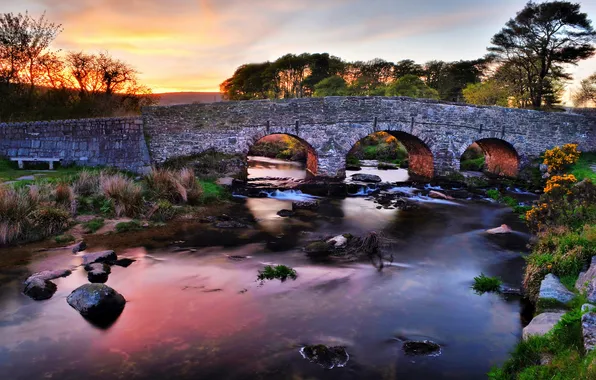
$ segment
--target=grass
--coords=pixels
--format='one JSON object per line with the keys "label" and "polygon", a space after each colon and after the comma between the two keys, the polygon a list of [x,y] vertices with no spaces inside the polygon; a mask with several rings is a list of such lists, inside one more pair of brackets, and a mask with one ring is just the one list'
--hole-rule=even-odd
{"label": "grass", "polygon": [[294,269],[284,265],[278,265],[276,266],[266,265],[262,271],[260,270],[258,274],[257,279],[262,281],[267,280],[279,279],[283,282],[290,278],[294,280],[297,278],[297,274]]}
{"label": "grass", "polygon": [[142,224],[137,220],[133,220],[128,222],[123,222],[116,224],[115,228],[118,233],[121,233],[134,231],[138,231],[143,229]]}
{"label": "grass", "polygon": [[[25,169],[19,169],[17,163],[6,159],[0,159],[0,183],[8,181],[13,181],[20,177],[33,175],[40,178],[59,181],[63,180],[67,180],[83,170],[85,168],[74,166],[63,167],[57,164],[54,171],[48,171],[48,163],[25,163]],[[22,182],[29,183],[35,182],[27,180]]]}
{"label": "grass", "polygon": [[103,218],[95,218],[91,220],[82,224],[82,225],[84,229],[85,233],[95,233],[105,225],[105,222]]}
{"label": "grass", "polygon": [[227,200],[231,198],[231,195],[226,189],[219,185],[214,181],[198,180],[199,183],[203,190],[201,202],[203,204],[210,204],[219,202]]}
{"label": "grass", "polygon": [[580,181],[584,179],[590,179],[594,182],[596,182],[596,173],[592,170],[591,166],[596,166],[596,152],[585,152],[580,155],[579,160],[571,167],[570,172],[572,174]]}
{"label": "grass", "polygon": [[75,241],[75,237],[69,234],[63,234],[65,235],[60,235],[55,237],[54,240],[57,242],[55,243],[62,244],[69,243]]}
{"label": "grass", "polygon": [[474,277],[474,283],[471,288],[477,292],[477,293],[482,294],[488,292],[498,292],[502,283],[500,279],[496,277],[490,277],[486,276],[482,273],[480,276]]}
{"label": "grass", "polygon": [[465,171],[474,171],[481,172],[484,170],[485,162],[485,158],[486,157],[482,156],[477,158],[466,160],[462,160],[460,164],[460,170]]}

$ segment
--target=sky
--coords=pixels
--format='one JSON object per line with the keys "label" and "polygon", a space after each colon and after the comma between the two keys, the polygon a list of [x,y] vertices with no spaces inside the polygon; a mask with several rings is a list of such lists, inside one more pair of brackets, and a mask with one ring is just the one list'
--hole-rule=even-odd
{"label": "sky", "polygon": [[[49,20],[63,25],[64,30],[58,37],[52,47],[64,50],[95,52],[108,50],[112,56],[130,63],[140,72],[141,81],[155,92],[190,91],[218,91],[220,83],[232,75],[236,68],[245,63],[273,60],[287,53],[326,52],[350,61],[380,58],[394,62],[404,59],[412,59],[419,63],[434,60],[454,61],[464,59],[474,59],[484,56],[492,36],[526,4],[525,0],[245,0],[0,0],[0,12],[28,12],[36,17],[44,12]],[[576,77],[570,87],[596,71],[596,56],[568,70]],[[596,22],[596,0],[579,1],[583,10]]]}

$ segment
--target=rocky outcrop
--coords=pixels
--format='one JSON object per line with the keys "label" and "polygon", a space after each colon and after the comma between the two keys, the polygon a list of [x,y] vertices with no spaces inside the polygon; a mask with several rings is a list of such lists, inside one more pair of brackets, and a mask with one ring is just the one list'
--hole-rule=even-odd
{"label": "rocky outcrop", "polygon": [[68,304],[80,313],[84,317],[92,322],[100,325],[109,324],[116,320],[122,312],[125,306],[126,302],[125,298],[120,294],[109,286],[102,284],[85,284],[73,291],[67,298]]}
{"label": "rocky outcrop", "polygon": [[557,309],[563,307],[575,298],[575,294],[567,289],[560,281],[557,277],[552,274],[548,274],[541,283],[537,304],[537,307],[544,310],[553,309]]}
{"label": "rocky outcrop", "polygon": [[349,359],[349,356],[345,348],[341,346],[335,346],[331,347],[323,345],[310,345],[302,348],[300,352],[303,357],[313,363],[315,363],[326,369],[332,369],[336,367],[344,367],[347,363]]}
{"label": "rocky outcrop", "polygon": [[485,231],[489,234],[507,234],[513,232],[513,231],[508,225],[504,224],[503,224],[499,227],[498,227]]}
{"label": "rocky outcrop", "polygon": [[576,280],[575,288],[579,290],[580,292],[585,293],[589,302],[596,303],[596,256],[594,256],[589,267],[587,271],[580,273],[577,282]]}
{"label": "rocky outcrop", "polygon": [[583,315],[581,320],[582,324],[582,334],[584,347],[586,352],[590,352],[596,348],[596,312],[592,311]]}
{"label": "rocky outcrop", "polygon": [[402,348],[405,354],[411,356],[436,356],[440,355],[441,351],[441,346],[433,341],[427,340],[423,340],[419,341],[408,341],[404,343]]}
{"label": "rocky outcrop", "polygon": [[547,312],[538,315],[532,319],[532,320],[523,330],[522,336],[523,340],[527,340],[531,336],[542,336],[551,331],[554,326],[559,322],[561,318],[565,313],[561,312]]}
{"label": "rocky outcrop", "polygon": [[107,282],[111,270],[110,266],[105,263],[94,263],[86,265],[84,269],[87,271],[88,278],[89,282],[94,283],[103,283]]}
{"label": "rocky outcrop", "polygon": [[71,274],[71,270],[67,269],[68,270],[45,271],[39,272],[32,275],[24,282],[24,294],[35,300],[45,300],[51,298],[57,290],[57,286],[51,281],[57,278],[65,277]]}
{"label": "rocky outcrop", "polygon": [[370,174],[357,173],[352,175],[351,178],[354,181],[361,182],[374,183],[378,183],[382,182],[382,180],[379,176]]}
{"label": "rocky outcrop", "polygon": [[296,201],[292,202],[292,211],[301,210],[309,210],[314,211],[318,209],[319,207],[319,202],[316,200],[305,200],[303,201]]}
{"label": "rocky outcrop", "polygon": [[112,250],[103,251],[88,253],[82,256],[83,260],[83,265],[86,265],[99,262],[104,262],[109,263],[117,260],[117,254]]}

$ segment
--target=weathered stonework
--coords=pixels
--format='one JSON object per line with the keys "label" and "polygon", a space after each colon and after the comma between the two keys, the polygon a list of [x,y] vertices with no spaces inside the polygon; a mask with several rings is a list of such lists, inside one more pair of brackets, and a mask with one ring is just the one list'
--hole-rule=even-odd
{"label": "weathered stonework", "polygon": [[123,169],[140,172],[150,166],[150,159],[143,133],[142,118],[106,118],[0,124],[0,156],[11,157],[29,157],[60,158],[63,165],[74,164],[85,166],[111,166]]}
{"label": "weathered stonework", "polygon": [[345,156],[357,141],[376,131],[386,131],[396,136],[410,151],[410,171],[429,177],[458,171],[462,154],[473,142],[486,139],[483,146],[487,154],[489,169],[512,175],[547,149],[567,143],[578,143],[581,150],[594,150],[596,142],[595,132],[596,120],[582,115],[567,113],[552,113],[496,107],[483,107],[397,97],[328,97],[281,100],[273,101],[268,100],[182,105],[163,107],[148,107],[143,110],[143,119],[153,161],[159,163],[176,157],[192,155],[210,149],[231,153],[247,153],[250,146],[264,136],[276,133],[285,133],[296,137],[307,143],[317,155],[309,159],[317,161],[308,165],[321,177],[343,177],[345,172]]}

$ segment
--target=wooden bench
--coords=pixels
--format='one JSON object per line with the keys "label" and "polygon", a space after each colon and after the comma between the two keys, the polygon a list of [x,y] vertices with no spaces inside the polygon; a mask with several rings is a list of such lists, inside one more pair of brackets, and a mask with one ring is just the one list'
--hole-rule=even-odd
{"label": "wooden bench", "polygon": [[24,167],[24,162],[48,162],[49,166],[49,170],[53,170],[54,168],[54,162],[58,162],[62,159],[58,158],[53,158],[31,157],[11,157],[10,160],[13,161],[18,161],[18,165],[19,169],[23,169]]}

